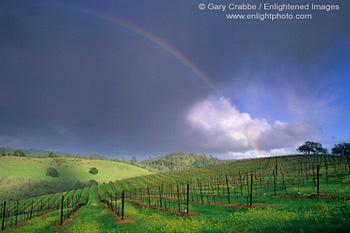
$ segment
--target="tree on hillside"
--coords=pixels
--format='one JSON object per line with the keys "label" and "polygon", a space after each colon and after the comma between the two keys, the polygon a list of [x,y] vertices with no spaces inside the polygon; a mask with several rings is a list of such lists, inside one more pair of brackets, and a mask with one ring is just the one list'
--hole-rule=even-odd
{"label": "tree on hillside", "polygon": [[319,154],[325,155],[329,154],[328,149],[325,148],[321,148],[319,152]]}
{"label": "tree on hillside", "polygon": [[54,168],[49,167],[47,170],[47,172],[46,176],[56,177],[60,176],[59,175],[56,169]]}
{"label": "tree on hillside", "polygon": [[98,185],[98,182],[97,181],[92,179],[92,180],[89,181],[90,186],[94,186]]}
{"label": "tree on hillside", "polygon": [[25,153],[21,150],[15,150],[13,154],[15,156],[21,157],[25,157]]}
{"label": "tree on hillside", "polygon": [[49,158],[58,158],[61,156],[57,154],[56,154],[53,152],[49,152],[48,155]]}
{"label": "tree on hillside", "polygon": [[211,166],[228,163],[232,163],[232,160],[220,160],[212,156],[198,155],[193,153],[187,154],[181,152],[178,153],[172,153],[165,156],[157,157],[152,159],[144,160],[138,163],[145,166],[149,169],[149,168],[154,169],[160,171],[176,171],[195,168]]}
{"label": "tree on hillside", "polygon": [[90,173],[94,175],[98,173],[98,169],[94,167],[90,169],[89,172]]}
{"label": "tree on hillside", "polygon": [[323,148],[322,144],[318,142],[308,141],[306,141],[302,146],[298,147],[297,151],[306,154],[327,154],[328,152],[329,151],[325,148]]}
{"label": "tree on hillside", "polygon": [[0,153],[4,153],[8,151],[7,150],[5,147],[0,147]]}
{"label": "tree on hillside", "polygon": [[136,163],[137,161],[135,156],[133,156],[131,162]]}
{"label": "tree on hillside", "polygon": [[339,156],[350,155],[350,143],[342,142],[343,143],[336,144],[332,149],[332,154],[339,155]]}

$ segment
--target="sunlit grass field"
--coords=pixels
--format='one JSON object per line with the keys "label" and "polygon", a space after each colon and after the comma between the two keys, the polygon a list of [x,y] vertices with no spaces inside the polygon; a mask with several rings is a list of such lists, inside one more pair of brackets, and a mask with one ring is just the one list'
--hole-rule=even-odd
{"label": "sunlit grass field", "polygon": [[[97,186],[91,187],[90,201],[60,226],[60,211],[56,210],[44,215],[20,224],[16,227],[7,229],[6,232],[272,232],[350,232],[350,174],[348,165],[345,160],[339,160],[332,157],[301,157],[296,156],[245,161],[213,167],[135,177],[98,185],[100,200],[115,202],[117,206],[121,207],[121,193],[125,191],[125,220],[121,222],[121,217],[117,215],[98,199]],[[249,179],[241,182],[245,174],[248,179],[248,174],[252,174],[253,184],[249,184]],[[252,207],[247,203],[252,189]],[[313,165],[320,165],[319,176]],[[315,194],[319,182],[320,195]],[[278,176],[274,178],[274,169],[278,170]],[[189,204],[187,213],[186,200]],[[190,189],[186,191],[187,184]],[[76,193],[82,193],[79,189]],[[228,190],[230,195],[228,200]]]}
{"label": "sunlit grass field", "polygon": [[[96,180],[97,182],[101,182],[119,179],[123,179],[136,176],[146,175],[152,173],[147,170],[126,164],[111,161],[101,160],[92,160],[69,158],[32,158],[8,156],[0,156],[0,176],[5,182],[8,177],[30,177],[37,181],[57,181],[78,180],[81,182],[86,182],[92,179]],[[59,172],[59,177],[54,177],[46,176],[47,168],[51,167],[54,168]],[[96,167],[99,172],[95,175],[89,173],[89,168]]]}
{"label": "sunlit grass field", "polygon": [[68,221],[64,227],[53,227],[59,218],[59,211],[32,220],[19,227],[7,230],[6,232],[123,232],[347,232],[350,228],[349,215],[350,217],[350,200],[332,199],[300,199],[276,197],[270,197],[268,201],[278,205],[265,207],[245,208],[230,207],[222,205],[191,203],[189,208],[199,216],[194,217],[180,217],[168,212],[137,205],[130,203],[126,203],[125,210],[128,219],[132,219],[135,222],[127,223],[117,223],[116,217],[97,200],[96,188],[92,188],[90,203],[79,211],[76,216]]}

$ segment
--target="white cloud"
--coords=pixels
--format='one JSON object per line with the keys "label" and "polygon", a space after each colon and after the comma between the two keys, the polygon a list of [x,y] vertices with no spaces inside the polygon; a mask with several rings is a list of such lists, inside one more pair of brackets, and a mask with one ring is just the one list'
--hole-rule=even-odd
{"label": "white cloud", "polygon": [[222,97],[218,99],[208,99],[198,103],[189,110],[187,117],[188,122],[192,131],[192,135],[199,147],[213,152],[244,157],[256,157],[256,152],[252,153],[254,150],[254,144],[259,147],[263,156],[281,153],[285,151],[291,152],[290,148],[294,148],[294,153],[296,144],[311,137],[315,130],[313,126],[307,123],[294,122],[290,123],[275,121],[272,125],[265,119],[252,119],[249,113],[242,113],[227,99]]}
{"label": "white cloud", "polygon": [[288,155],[295,154],[296,152],[294,147],[284,147],[286,148],[273,149],[269,151],[261,150],[258,156],[256,150],[249,150],[245,152],[234,152],[232,151],[226,152],[220,155],[219,157],[223,159],[235,159],[252,158],[256,158],[257,156],[261,157],[278,156],[284,155]]}

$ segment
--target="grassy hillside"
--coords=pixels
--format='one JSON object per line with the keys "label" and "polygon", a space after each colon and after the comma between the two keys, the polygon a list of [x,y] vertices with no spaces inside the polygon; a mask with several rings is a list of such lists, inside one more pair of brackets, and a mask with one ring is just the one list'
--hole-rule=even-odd
{"label": "grassy hillside", "polygon": [[[78,186],[86,186],[90,180],[94,180],[99,183],[111,181],[149,174],[152,174],[147,170],[127,164],[110,161],[100,160],[92,160],[68,158],[36,158],[5,156],[0,156],[0,199],[4,199],[11,196],[18,191],[28,193],[24,196],[30,195],[30,191],[25,188],[32,189],[33,195],[43,194],[49,192],[51,188],[56,188],[56,191],[66,190]],[[59,177],[54,177],[46,176],[47,170],[49,167],[54,168],[58,171]],[[98,173],[95,175],[89,173],[89,169],[93,167],[98,168]],[[33,191],[33,186],[38,187]]]}
{"label": "grassy hillside", "polygon": [[[31,220],[12,229],[8,229],[7,232],[316,232],[349,232],[350,226],[349,218],[350,214],[350,162],[346,157],[324,156],[288,156],[275,158],[265,158],[191,170],[148,175],[121,180],[92,187],[89,193],[87,189],[61,193],[52,199],[50,195],[20,201],[20,206],[28,205],[19,210],[30,209],[31,203],[53,203],[53,199],[60,200],[61,196],[72,197],[67,200],[74,200],[74,194],[86,196],[80,203],[85,203],[81,209],[66,220],[63,227],[57,227],[60,221],[60,213],[57,209],[59,202],[51,209],[45,209],[44,213],[38,204],[34,213],[42,216]],[[13,210],[16,206],[16,202],[7,202],[5,227],[12,225],[15,218]],[[123,222],[120,216],[122,193],[126,194],[125,213],[126,218]],[[70,205],[64,204],[64,217],[73,207]],[[19,219],[28,219],[28,214],[22,214]],[[65,198],[64,203],[69,203]]]}
{"label": "grassy hillside", "polygon": [[[88,160],[65,158],[47,158],[43,159],[22,157],[5,156],[0,158],[0,176],[4,179],[12,176],[21,177],[31,177],[35,180],[59,181],[78,180],[81,182],[86,182],[93,179],[99,182],[107,181],[149,174],[147,170],[136,167],[131,165],[109,161],[97,160]],[[46,175],[46,170],[50,167],[57,169],[60,177],[54,178]],[[89,169],[95,166],[98,170],[98,172],[95,176],[89,173]]]}
{"label": "grassy hillside", "polygon": [[168,155],[148,159],[138,162],[137,163],[136,158],[130,161],[125,159],[125,157],[119,158],[107,158],[103,156],[99,155],[72,155],[68,153],[62,152],[54,152],[38,149],[28,149],[5,147],[0,147],[0,155],[5,156],[25,157],[32,158],[61,158],[61,157],[78,159],[97,160],[110,160],[116,162],[127,164],[142,168],[150,171],[159,172],[163,172],[185,170],[204,167],[230,163],[238,160],[221,160],[210,155],[208,158],[206,155],[199,155],[191,153],[189,154],[181,152],[168,154]]}

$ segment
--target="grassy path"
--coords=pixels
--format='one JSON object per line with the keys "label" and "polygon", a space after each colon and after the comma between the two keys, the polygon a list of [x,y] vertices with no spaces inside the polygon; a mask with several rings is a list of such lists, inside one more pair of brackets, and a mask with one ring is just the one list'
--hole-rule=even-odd
{"label": "grassy path", "polygon": [[117,232],[113,229],[115,229],[117,224],[114,223],[116,219],[114,215],[98,201],[96,187],[91,187],[91,193],[90,200],[87,206],[85,206],[78,212],[76,216],[68,221],[68,226],[63,228],[57,228],[49,232]]}

